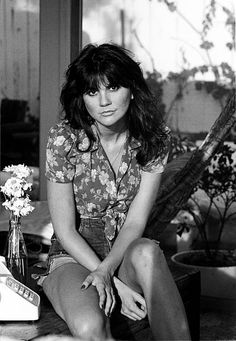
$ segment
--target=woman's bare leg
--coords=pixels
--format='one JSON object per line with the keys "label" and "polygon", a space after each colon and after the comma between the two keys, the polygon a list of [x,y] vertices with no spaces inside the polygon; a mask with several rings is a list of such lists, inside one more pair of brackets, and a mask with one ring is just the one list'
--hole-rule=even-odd
{"label": "woman's bare leg", "polygon": [[98,302],[98,295],[95,287],[91,286],[87,289],[82,291],[80,288],[84,280],[90,272],[81,265],[74,263],[67,263],[52,271],[52,273],[43,281],[43,288],[45,293],[51,302],[55,310],[58,314],[67,324],[73,336],[79,337],[84,341],[90,341],[113,340],[111,336],[107,318],[104,313],[100,308]]}
{"label": "woman's bare leg", "polygon": [[158,244],[154,241],[145,238],[141,238],[131,243],[127,250],[120,268],[118,276],[121,280],[133,289],[143,294],[147,305],[148,316],[152,332],[155,340],[191,340],[185,310],[180,295],[167,265],[164,255]]}

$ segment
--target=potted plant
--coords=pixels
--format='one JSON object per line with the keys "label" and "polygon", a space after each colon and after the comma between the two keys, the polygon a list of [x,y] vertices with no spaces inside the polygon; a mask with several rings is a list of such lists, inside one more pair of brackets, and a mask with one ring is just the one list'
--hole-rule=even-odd
{"label": "potted plant", "polygon": [[[222,237],[228,223],[236,214],[236,160],[233,159],[234,149],[227,144],[223,144],[213,158],[210,164],[203,172],[194,189],[193,193],[185,206],[179,213],[174,220],[179,223],[178,230],[179,233],[189,231],[193,228],[198,230],[198,238],[192,241],[192,249],[175,254],[172,258],[173,261],[188,267],[191,266],[197,267],[201,270],[202,286],[202,295],[206,296],[236,299],[236,292],[235,288],[236,284],[236,246],[226,249],[222,249]],[[185,215],[188,219],[182,219]],[[223,290],[221,293],[221,284]]]}

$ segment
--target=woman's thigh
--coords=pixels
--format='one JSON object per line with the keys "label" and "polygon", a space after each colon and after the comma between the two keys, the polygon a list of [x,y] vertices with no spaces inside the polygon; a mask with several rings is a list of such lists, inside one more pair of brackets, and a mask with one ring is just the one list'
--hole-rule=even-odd
{"label": "woman's thigh", "polygon": [[81,316],[81,319],[94,314],[103,314],[99,306],[98,295],[95,287],[91,286],[85,290],[81,290],[81,285],[90,272],[80,264],[74,262],[72,263],[67,263],[58,267],[49,274],[43,283],[43,288],[45,293],[51,302],[56,312],[69,324],[71,318],[78,320]]}

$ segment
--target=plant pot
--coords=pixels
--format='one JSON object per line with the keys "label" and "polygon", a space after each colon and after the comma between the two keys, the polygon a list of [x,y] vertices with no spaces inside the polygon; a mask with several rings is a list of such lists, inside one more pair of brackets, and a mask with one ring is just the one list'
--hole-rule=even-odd
{"label": "plant pot", "polygon": [[211,266],[207,265],[205,266],[201,261],[201,265],[191,264],[191,259],[196,259],[200,257],[202,259],[206,258],[205,251],[203,250],[190,250],[177,253],[171,257],[173,262],[187,268],[196,268],[200,271],[201,275],[201,296],[213,302],[213,299],[219,299],[221,303],[218,302],[223,310],[223,306],[229,307],[229,305],[236,311],[236,257],[232,257],[232,251],[224,250],[219,250],[219,255],[226,259],[228,255],[231,255],[231,258],[235,258],[235,265],[232,265],[233,262],[231,260],[231,265]]}

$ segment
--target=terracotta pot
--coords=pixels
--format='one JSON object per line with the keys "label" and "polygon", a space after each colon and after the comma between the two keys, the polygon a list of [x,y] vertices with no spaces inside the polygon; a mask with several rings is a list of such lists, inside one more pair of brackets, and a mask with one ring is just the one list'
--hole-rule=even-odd
{"label": "terracotta pot", "polygon": [[[184,267],[191,268],[199,269],[201,274],[201,295],[206,297],[227,299],[232,300],[236,300],[236,264],[228,266],[212,266],[196,265],[186,264],[186,262],[189,263],[193,254],[195,259],[198,255],[204,258],[205,252],[204,250],[190,250],[177,253],[172,256],[172,261]],[[230,252],[226,250],[219,250],[219,253],[223,255],[227,258],[227,254]],[[236,301],[235,302],[235,309],[236,307]]]}

